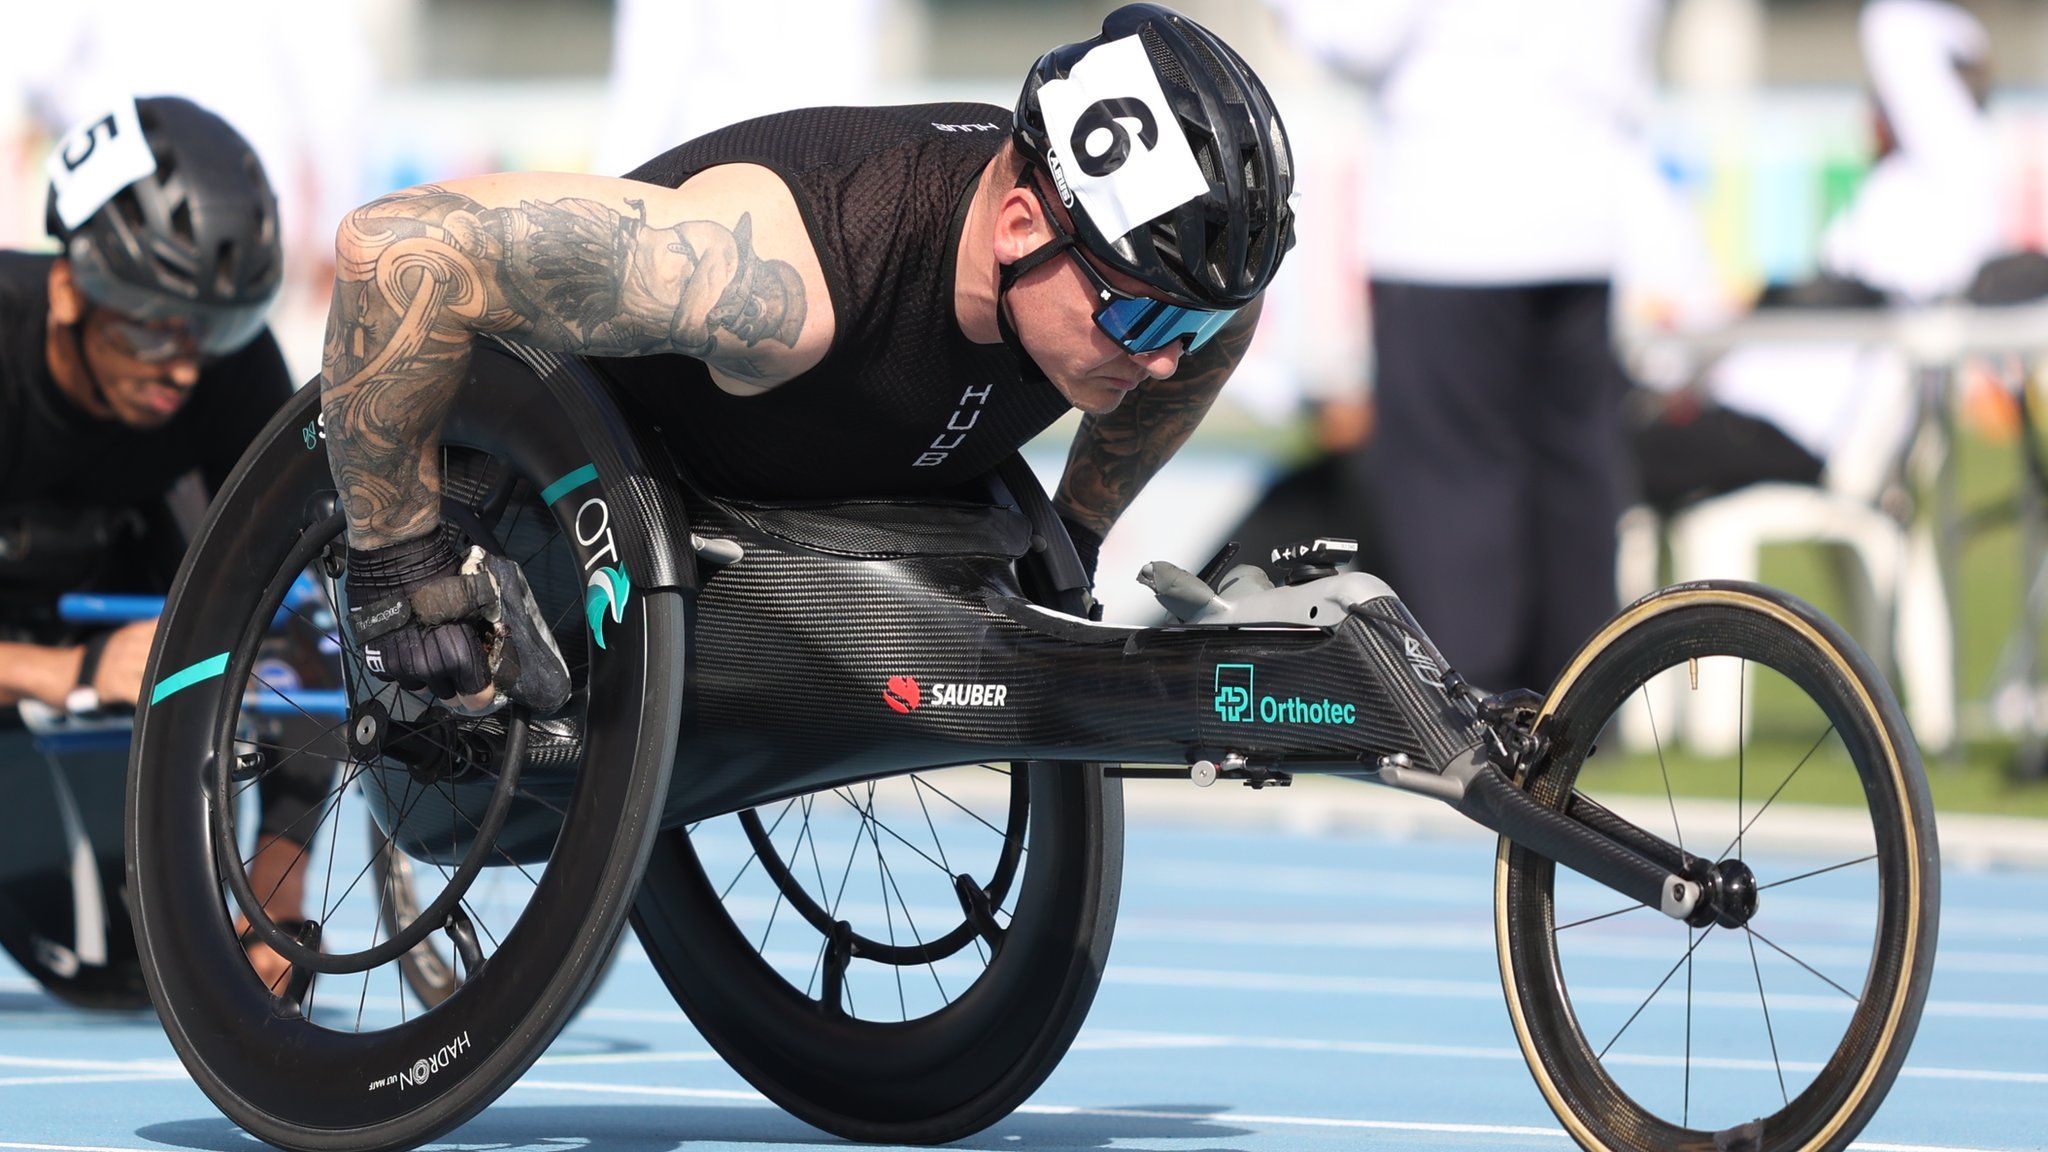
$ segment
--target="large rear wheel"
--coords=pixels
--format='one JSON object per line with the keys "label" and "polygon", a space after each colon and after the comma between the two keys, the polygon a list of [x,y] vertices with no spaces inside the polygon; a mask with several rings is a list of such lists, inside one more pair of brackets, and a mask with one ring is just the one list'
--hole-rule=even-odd
{"label": "large rear wheel", "polygon": [[[313,393],[300,395],[272,424],[226,485],[181,572],[151,658],[152,701],[138,724],[128,806],[129,879],[148,988],[175,1048],[198,1084],[232,1120],[267,1142],[291,1149],[364,1150],[416,1147],[480,1111],[533,1063],[579,1005],[622,930],[672,762],[682,685],[682,610],[676,593],[635,588],[587,612],[585,572],[639,554],[625,542],[659,537],[644,501],[618,499],[638,470],[612,436],[596,432],[561,378],[549,385],[521,359],[479,349],[475,380],[460,393],[444,435],[445,513],[485,547],[519,559],[571,665],[577,692],[560,715],[534,718],[515,708],[479,721],[366,674],[341,628],[346,556]],[[244,872],[254,839],[243,794],[260,777],[307,756],[342,766],[335,788],[308,816],[307,926],[271,921]],[[258,657],[264,632],[281,613],[318,632],[345,688],[316,690],[274,680]],[[400,850],[414,863],[415,907],[397,910],[361,850],[356,813],[368,813],[383,850]],[[454,987],[433,1005],[408,1001],[401,964],[414,949],[437,942],[457,959]],[[294,967],[289,978],[267,988],[252,974],[232,926],[237,912]],[[267,736],[261,716],[293,712],[308,731],[296,740]],[[518,899],[484,902],[477,877],[495,872],[521,888]],[[311,583],[326,609],[310,608],[291,591]]]}

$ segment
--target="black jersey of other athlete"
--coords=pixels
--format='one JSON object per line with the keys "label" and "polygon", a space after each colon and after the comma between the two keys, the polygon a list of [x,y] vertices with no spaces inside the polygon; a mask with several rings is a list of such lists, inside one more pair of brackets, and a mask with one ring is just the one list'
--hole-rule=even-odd
{"label": "black jersey of other athlete", "polygon": [[[267,330],[240,351],[206,365],[186,405],[161,427],[136,430],[116,420],[98,420],[75,407],[59,390],[46,362],[47,278],[54,256],[0,251],[0,538],[36,517],[97,514],[131,509],[156,529],[166,528],[162,498],[181,476],[197,471],[210,495],[217,492],[241,454],[292,390],[279,348]],[[165,555],[173,569],[181,546],[148,549],[151,572],[131,571],[120,590],[151,591],[168,587]],[[0,590],[22,591],[22,581],[8,579],[9,565],[0,557]],[[23,567],[18,576],[42,570]]]}
{"label": "black jersey of other athlete", "polygon": [[777,172],[794,194],[823,270],[837,324],[825,358],[811,370],[763,393],[738,397],[719,388],[703,363],[677,355],[603,361],[627,394],[657,419],[687,468],[716,492],[769,497],[822,497],[927,493],[985,474],[1067,411],[1069,404],[1042,375],[1025,377],[1008,345],[971,343],[961,332],[954,308],[954,264],[966,213],[981,173],[1010,134],[1010,112],[984,104],[947,103],[874,108],[832,107],[792,111],[730,126],[673,149],[631,172],[628,177],[675,188],[702,170],[726,163],[755,163]]}

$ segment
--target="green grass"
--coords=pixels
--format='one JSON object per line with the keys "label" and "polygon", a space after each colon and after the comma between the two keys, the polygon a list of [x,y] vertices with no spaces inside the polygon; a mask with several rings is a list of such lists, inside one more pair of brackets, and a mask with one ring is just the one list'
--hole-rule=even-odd
{"label": "green grass", "polygon": [[[1966,737],[1954,751],[1927,753],[1925,768],[1939,810],[2048,817],[2048,781],[2017,779],[2013,742],[1971,729],[1990,687],[1998,658],[2021,619],[2022,577],[2019,530],[2009,513],[2017,492],[2022,460],[2017,445],[1996,445],[1968,436],[1959,440],[1956,459],[1958,504],[1967,512],[2000,508],[2009,514],[1983,517],[1984,526],[1966,535],[1952,554],[1950,599],[1956,627],[1958,689]],[[1583,782],[1589,790],[1664,794],[1667,774],[1676,795],[1734,797],[1738,774],[1733,761],[1705,762],[1686,754],[1671,740],[1661,763],[1654,753],[1610,747],[1588,762]],[[1766,550],[1761,567],[1761,580],[1807,600],[1854,631],[1835,556],[1819,546],[1778,546]],[[1797,697],[1788,685],[1757,688],[1758,730],[1746,752],[1745,791],[1773,787],[1812,741],[1771,713],[1792,708]],[[1836,744],[1802,769],[1783,799],[1805,803],[1861,805],[1860,787]]]}

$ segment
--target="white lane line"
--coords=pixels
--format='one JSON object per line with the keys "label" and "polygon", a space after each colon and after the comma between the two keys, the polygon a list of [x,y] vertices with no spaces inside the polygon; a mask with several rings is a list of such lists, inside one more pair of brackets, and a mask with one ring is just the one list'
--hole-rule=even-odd
{"label": "white lane line", "polygon": [[[1116,924],[1117,940],[1182,945],[1237,945],[1262,948],[1331,948],[1355,950],[1477,952],[1492,953],[1496,945],[1492,925],[1470,927],[1430,922],[1380,922],[1369,925],[1307,921],[1242,921],[1122,914]],[[1621,959],[1670,960],[1675,954],[1667,941],[1624,927],[1619,931],[1583,930],[1564,942],[1567,954]],[[1943,947],[1937,955],[1937,972],[2048,976],[2048,957],[2034,952],[2021,953],[1959,950]],[[1814,964],[1844,964],[1859,969],[1867,965],[1871,947],[1779,939],[1781,943]],[[1746,970],[1750,963],[1747,951],[1739,948],[1715,953],[1703,947],[1700,958],[1737,963]]]}
{"label": "white lane line", "polygon": [[[1373,1120],[1352,1118],[1223,1112],[1198,1112],[1086,1107],[1028,1103],[1015,1110],[1023,1115],[1098,1117],[1108,1119],[1153,1119],[1197,1123],[1240,1125],[1257,1124],[1275,1126],[1491,1136],[1526,1136],[1564,1141],[1570,1139],[1564,1131],[1549,1127],[1416,1121]],[[741,1090],[669,1088],[568,1081],[520,1081],[516,1089],[715,1100],[773,1106],[757,1093]],[[1849,1146],[1853,1152],[2006,1152],[2000,1149],[1886,1143],[1856,1143]]]}
{"label": "white lane line", "polygon": [[539,1090],[564,1092],[715,1100],[774,1106],[763,1095],[750,1090],[689,1088],[574,1081],[548,1081],[520,1080],[511,1090]]}
{"label": "white lane line", "polygon": [[69,1084],[102,1084],[156,1082],[188,1079],[183,1071],[174,1072],[115,1074],[111,1073],[62,1076],[21,1077],[0,1078],[0,1088]]}
{"label": "white lane line", "polygon": [[[1111,965],[1104,976],[1107,982],[1152,986],[1428,998],[1500,1000],[1502,993],[1499,983],[1398,978],[1317,976],[1280,973],[1178,969]],[[2048,1020],[2048,1005],[1929,999],[1923,1008],[1924,1016],[2008,1020]],[[1824,995],[1774,994],[1769,1001],[1773,1010],[1847,1013],[1855,1005],[1837,992]],[[1643,990],[1597,987],[1572,987],[1570,994],[1573,1002],[1633,1005],[1642,1002]],[[1705,992],[1695,994],[1695,1002],[1714,1007],[1746,1007],[1755,1001],[1745,994]]]}
{"label": "white lane line", "polygon": [[[1077,1051],[1232,1048],[1426,1058],[1523,1062],[1521,1051],[1507,1048],[1275,1037],[1136,1032],[1107,1032],[1081,1036],[1072,1046]],[[2048,1085],[2048,1073],[1916,1066],[1909,1064],[1899,1072],[1903,1078]],[[1768,1072],[1778,1066],[1769,1061],[1696,1056],[1690,1061],[1695,1067]],[[1605,1064],[1650,1067],[1683,1067],[1684,1057],[1618,1053],[1606,1057]],[[1823,1065],[1818,1062],[1782,1062],[1784,1071],[1817,1072]]]}
{"label": "white lane line", "polygon": [[0,1149],[11,1150],[24,1150],[24,1152],[165,1152],[162,1145],[149,1149],[109,1146],[13,1142],[0,1141]]}
{"label": "white lane line", "polygon": [[79,1071],[129,1072],[182,1072],[182,1065],[176,1060],[163,1058],[123,1061],[89,1060],[49,1057],[24,1057],[0,1055],[0,1067],[16,1067],[40,1069],[61,1069]]}
{"label": "white lane line", "polygon": [[560,1065],[586,1065],[719,1062],[723,1060],[716,1052],[708,1050],[685,1051],[587,1054],[544,1056],[535,1063],[537,1067]]}

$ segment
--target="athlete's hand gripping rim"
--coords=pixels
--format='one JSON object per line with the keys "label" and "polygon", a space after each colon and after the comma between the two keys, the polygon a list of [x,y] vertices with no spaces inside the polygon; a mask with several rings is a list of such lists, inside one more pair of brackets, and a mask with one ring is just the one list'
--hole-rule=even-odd
{"label": "athlete's hand gripping rim", "polygon": [[351,549],[347,579],[350,630],[365,668],[378,677],[451,701],[468,711],[491,710],[513,700],[546,715],[561,708],[571,692],[567,667],[516,563],[472,545],[460,550],[454,530],[445,526],[422,537],[379,548]]}

